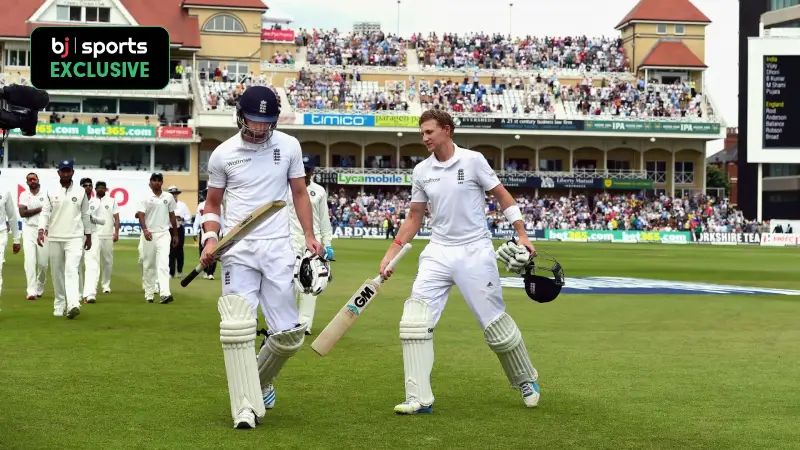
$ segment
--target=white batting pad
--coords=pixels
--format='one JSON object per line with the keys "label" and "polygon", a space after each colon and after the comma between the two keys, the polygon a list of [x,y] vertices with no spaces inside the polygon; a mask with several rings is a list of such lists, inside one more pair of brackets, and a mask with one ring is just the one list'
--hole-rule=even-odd
{"label": "white batting pad", "polygon": [[409,298],[405,303],[402,317],[400,323],[400,336],[403,352],[406,397],[406,401],[417,401],[421,404],[427,406],[433,404],[434,400],[430,380],[434,360],[433,335],[433,313],[426,303],[419,299]]}
{"label": "white batting pad", "polygon": [[231,414],[235,421],[242,411],[249,409],[253,411],[258,418],[263,417],[265,413],[258,376],[258,370],[254,356],[254,345],[256,337],[257,318],[255,312],[243,297],[233,294],[221,296],[218,302],[218,310],[221,316],[220,329],[220,340],[222,344],[231,404]]}
{"label": "white batting pad", "polygon": [[311,331],[315,312],[316,301],[317,297],[315,295],[300,293],[299,295],[298,310],[300,323],[305,325],[307,330]]}
{"label": "white batting pad", "polygon": [[269,335],[265,345],[262,346],[258,356],[258,370],[261,386],[266,386],[272,382],[288,359],[299,351],[302,346],[305,335],[305,326],[302,324],[294,328]]}
{"label": "white batting pad", "polygon": [[502,315],[488,325],[484,331],[486,343],[496,353],[512,387],[519,388],[520,383],[538,380],[538,374],[531,362],[520,331],[513,319],[507,313],[502,313]]}

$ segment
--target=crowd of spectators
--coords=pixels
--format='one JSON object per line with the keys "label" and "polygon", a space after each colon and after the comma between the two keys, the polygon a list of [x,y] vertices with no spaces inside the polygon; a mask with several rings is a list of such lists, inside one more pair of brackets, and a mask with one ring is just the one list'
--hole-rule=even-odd
{"label": "crowd of spectators", "polygon": [[703,118],[702,106],[702,94],[698,92],[687,82],[677,82],[670,84],[646,83],[644,79],[630,80],[620,80],[603,78],[597,87],[588,76],[574,85],[561,85],[557,94],[564,102],[567,112],[582,115],[606,115],[639,118],[669,117],[680,118]]}
{"label": "crowd of spectators", "polygon": [[314,30],[309,33],[310,39],[306,38],[308,63],[316,65],[344,66],[351,65],[374,66],[406,66],[405,41],[400,37],[380,31],[367,34],[352,32],[339,32],[336,28],[330,31]]}
{"label": "crowd of spectators", "polygon": [[409,106],[403,95],[404,89],[404,83],[387,82],[385,87],[380,87],[377,82],[370,82],[360,81],[351,74],[345,74],[335,71],[312,72],[301,69],[297,78],[288,83],[285,88],[289,103],[296,109],[303,110],[307,109],[352,111],[356,112],[379,111],[407,111]]}
{"label": "crowd of spectators", "polygon": [[[727,198],[719,200],[701,195],[691,197],[673,198],[664,195],[645,197],[639,194],[597,194],[553,197],[547,195],[537,198],[530,195],[517,195],[516,200],[525,218],[526,226],[529,230],[544,229],[609,230],[722,232],[751,232],[764,231],[759,223],[746,220],[740,211],[731,206]],[[333,226],[368,227],[385,228],[387,218],[396,226],[404,220],[409,209],[410,194],[408,190],[368,193],[363,192],[349,193],[342,189],[329,194],[330,215]],[[487,228],[504,230],[510,228],[496,199],[489,195],[487,199]],[[423,219],[423,229],[430,225],[430,216]]]}
{"label": "crowd of spectators", "polygon": [[252,73],[243,76],[239,82],[227,81],[201,80],[200,84],[202,92],[203,104],[204,109],[209,110],[215,110],[230,111],[234,110],[239,98],[247,87],[254,85],[258,85],[274,87],[268,83],[265,76],[256,76]]}
{"label": "crowd of spectators", "polygon": [[510,38],[501,34],[471,33],[465,35],[451,34],[444,34],[440,37],[434,32],[425,37],[419,33],[411,37],[411,43],[417,50],[417,54],[420,65],[439,68],[465,68],[535,70],[550,69],[571,69],[583,72],[620,72],[628,70],[629,63],[624,53],[621,38],[576,36],[558,37],[522,37]]}

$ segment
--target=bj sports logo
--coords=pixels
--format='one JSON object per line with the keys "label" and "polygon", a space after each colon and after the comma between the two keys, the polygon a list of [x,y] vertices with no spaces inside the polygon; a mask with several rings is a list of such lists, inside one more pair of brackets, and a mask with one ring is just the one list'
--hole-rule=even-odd
{"label": "bj sports logo", "polygon": [[105,26],[101,27],[38,27],[31,32],[31,80],[34,86],[41,89],[163,89],[169,83],[170,69],[170,44],[168,32],[162,27],[137,27]]}

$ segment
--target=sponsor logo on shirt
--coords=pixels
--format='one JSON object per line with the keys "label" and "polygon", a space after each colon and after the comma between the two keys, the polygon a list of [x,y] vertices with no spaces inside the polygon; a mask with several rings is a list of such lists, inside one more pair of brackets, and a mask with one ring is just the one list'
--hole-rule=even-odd
{"label": "sponsor logo on shirt", "polygon": [[72,197],[72,199],[71,199],[73,202],[77,202],[77,197]]}
{"label": "sponsor logo on shirt", "polygon": [[430,178],[426,179],[420,180],[420,183],[424,185],[431,183],[435,183],[440,181],[440,178]]}
{"label": "sponsor logo on shirt", "polygon": [[251,161],[251,158],[241,158],[239,159],[228,161],[225,165],[226,168],[230,168],[239,165],[247,163]]}

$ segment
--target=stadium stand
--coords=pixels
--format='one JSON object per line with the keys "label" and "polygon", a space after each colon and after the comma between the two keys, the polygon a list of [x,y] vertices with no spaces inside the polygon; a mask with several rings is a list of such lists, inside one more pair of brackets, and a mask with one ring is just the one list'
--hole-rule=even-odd
{"label": "stadium stand", "polygon": [[353,32],[344,33],[334,29],[329,31],[313,30],[308,41],[307,60],[309,64],[316,65],[339,66],[346,65],[383,66],[402,67],[406,65],[405,41],[397,36],[387,35],[382,32],[374,32],[367,35]]}

